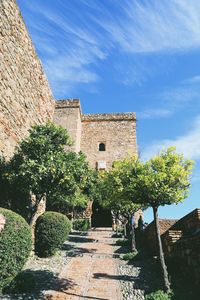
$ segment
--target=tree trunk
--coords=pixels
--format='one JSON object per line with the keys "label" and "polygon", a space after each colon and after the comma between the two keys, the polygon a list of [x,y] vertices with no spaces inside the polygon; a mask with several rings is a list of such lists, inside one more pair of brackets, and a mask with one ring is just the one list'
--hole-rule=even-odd
{"label": "tree trunk", "polygon": [[163,278],[165,291],[168,293],[171,291],[170,288],[170,283],[168,277],[168,273],[164,258],[164,255],[162,245],[160,234],[159,224],[158,217],[158,209],[157,207],[153,207],[154,218],[155,224],[156,234],[158,243],[159,253],[160,260],[162,271]]}
{"label": "tree trunk", "polygon": [[36,222],[39,216],[43,214],[46,210],[46,196],[43,196],[39,202],[36,200],[36,196],[32,194],[31,195],[31,201],[34,205],[33,209],[34,213],[32,215],[29,223],[31,227],[32,235],[33,248],[34,248],[35,240],[35,230]]}
{"label": "tree trunk", "polygon": [[124,237],[125,239],[127,235],[126,230],[126,223],[124,223]]}
{"label": "tree trunk", "polygon": [[137,250],[136,247],[135,232],[134,226],[132,226],[131,235],[131,240],[132,250],[133,252]]}

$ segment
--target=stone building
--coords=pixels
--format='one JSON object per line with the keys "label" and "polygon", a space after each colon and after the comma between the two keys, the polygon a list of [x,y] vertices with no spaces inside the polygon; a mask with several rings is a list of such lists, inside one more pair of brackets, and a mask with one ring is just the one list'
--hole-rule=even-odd
{"label": "stone building", "polygon": [[[136,131],[136,118],[135,113],[123,113],[101,114],[82,114],[80,102],[77,98],[73,100],[61,100],[56,102],[54,121],[56,124],[60,125],[68,130],[69,134],[73,140],[72,150],[77,152],[81,151],[86,154],[90,166],[98,170],[105,170],[110,168],[115,160],[121,159],[127,155],[132,155],[137,154]],[[104,209],[94,202],[87,211],[89,217],[92,213],[92,226],[111,226],[112,221],[110,211]],[[136,225],[142,211],[139,211],[135,216]]]}
{"label": "stone building", "polygon": [[120,159],[129,154],[132,155],[137,153],[136,132],[136,118],[135,113],[124,113],[102,114],[82,114],[81,109],[80,102],[77,98],[73,100],[65,100],[57,101],[56,104],[54,118],[54,122],[67,129],[74,142],[72,149],[77,152],[81,151],[86,154],[91,167],[95,168],[98,170],[111,168],[113,161]]}

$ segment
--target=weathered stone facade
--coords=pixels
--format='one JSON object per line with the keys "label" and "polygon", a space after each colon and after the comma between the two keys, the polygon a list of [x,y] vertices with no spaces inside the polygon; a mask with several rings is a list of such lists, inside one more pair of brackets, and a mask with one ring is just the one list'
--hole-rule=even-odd
{"label": "weathered stone facade", "polygon": [[11,156],[18,141],[26,136],[29,128],[34,124],[42,124],[53,118],[55,103],[40,62],[35,51],[34,47],[30,38],[18,7],[15,0],[0,0],[0,7],[1,22],[0,31],[1,42],[0,51],[1,69],[0,92],[0,153],[8,157]]}
{"label": "weathered stone facade", "polygon": [[[134,113],[125,113],[103,114],[82,114],[79,100],[75,99],[76,100],[67,100],[57,101],[54,118],[54,122],[66,128],[74,141],[73,150],[77,151],[81,151],[86,154],[91,167],[99,169],[106,169],[111,167],[113,162],[114,161],[122,158],[129,154],[132,155],[137,153],[136,132],[136,117]],[[100,150],[100,143],[104,147]]]}
{"label": "weathered stone facade", "polygon": [[61,100],[56,102],[56,106],[54,118],[54,122],[59,125],[66,129],[67,129],[68,132],[73,141],[73,146],[72,144],[71,148],[73,151],[78,152],[80,151],[81,131],[81,114],[80,101],[77,99],[73,99],[75,100],[71,100],[65,101],[67,100]]}

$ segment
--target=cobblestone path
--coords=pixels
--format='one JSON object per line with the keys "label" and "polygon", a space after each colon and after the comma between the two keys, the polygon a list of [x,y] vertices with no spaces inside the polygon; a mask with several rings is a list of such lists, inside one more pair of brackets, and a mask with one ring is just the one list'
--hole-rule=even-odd
{"label": "cobblestone path", "polygon": [[113,246],[112,247],[113,241],[111,237],[112,233],[111,229],[103,228],[99,228],[90,231],[85,242],[78,246],[75,252],[77,255],[71,259],[71,261],[64,267],[59,276],[59,279],[65,283],[59,291],[47,291],[46,294],[45,299],[50,300],[61,300],[65,299],[76,300],[86,299],[103,300],[118,300],[122,299],[120,288],[120,284],[117,273],[117,266]]}

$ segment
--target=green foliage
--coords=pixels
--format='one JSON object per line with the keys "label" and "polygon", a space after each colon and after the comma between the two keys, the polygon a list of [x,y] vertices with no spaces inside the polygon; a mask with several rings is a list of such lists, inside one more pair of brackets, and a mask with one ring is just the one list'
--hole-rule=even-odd
{"label": "green foliage", "polygon": [[74,230],[81,231],[85,231],[89,230],[90,226],[90,224],[89,219],[85,218],[81,219],[74,219],[73,221],[73,225],[72,225]]}
{"label": "green foliage", "polygon": [[124,235],[121,233],[113,233],[112,236],[112,238],[120,238]]}
{"label": "green foliage", "polygon": [[137,157],[129,157],[114,163],[113,169],[109,172],[104,174],[104,187],[103,192],[107,195],[105,203],[112,206],[116,205],[120,207],[124,206],[131,210],[131,205],[141,205],[145,207],[148,206],[158,206],[167,204],[178,203],[186,198],[188,193],[188,189],[190,186],[190,181],[189,181],[193,163],[189,160],[184,159],[183,155],[177,154],[174,148],[169,148],[146,162],[140,162]]}
{"label": "green foliage", "polygon": [[133,161],[130,161],[135,171],[128,174],[129,180],[129,185],[125,187],[127,196],[132,197],[134,202],[154,207],[158,207],[161,205],[169,205],[174,203],[178,203],[182,201],[186,198],[188,194],[188,190],[190,186],[190,176],[193,164],[192,161],[184,159],[183,155],[176,153],[174,148],[170,148],[165,151],[163,151],[158,155],[154,157],[145,163],[142,163],[137,160]]}
{"label": "green foliage", "polygon": [[14,278],[8,287],[3,291],[6,293],[12,294],[27,293],[32,292],[35,290],[36,284],[36,280],[33,274],[28,271],[22,271]]}
{"label": "green foliage", "polygon": [[136,251],[132,252],[130,252],[123,255],[123,260],[125,260],[129,261],[135,259],[138,254],[138,252]]}
{"label": "green foliage", "polygon": [[6,217],[6,222],[4,230],[0,234],[0,291],[4,287],[9,284],[11,280],[15,277],[22,268],[29,256],[31,250],[32,244],[31,230],[29,226],[23,218],[15,213],[11,211],[6,209],[0,208],[0,214]]}
{"label": "green foliage", "polygon": [[[30,206],[30,192],[36,196],[36,201],[35,210],[41,199],[45,196],[50,208],[54,206],[55,202],[65,201],[72,211],[76,206],[85,207],[89,199],[95,198],[97,193],[95,187],[98,180],[98,176],[96,171],[90,169],[86,157],[83,153],[77,153],[64,150],[64,145],[70,145],[71,141],[66,130],[59,126],[49,123],[45,125],[36,125],[29,131],[30,135],[20,143],[13,158],[6,164],[2,157],[0,161],[0,183],[2,187],[7,186],[4,190],[9,191],[9,195],[6,199],[12,199],[11,207],[18,210],[23,215],[30,214],[30,219],[34,211]],[[23,205],[18,204],[21,201]],[[1,199],[1,190],[0,197]]]}
{"label": "green foliage", "polygon": [[130,246],[131,244],[131,240],[125,239],[121,240],[123,239],[120,239],[116,241],[116,245],[121,246]]}
{"label": "green foliage", "polygon": [[102,181],[101,186],[102,197],[101,204],[105,207],[111,209],[115,212],[119,212],[124,217],[128,219],[131,213],[134,213],[145,206],[139,203],[135,203],[132,196],[127,196],[127,189],[130,182],[130,174],[132,177],[132,166],[130,163],[132,159],[136,160],[135,156],[134,158],[128,158],[118,161],[113,164],[113,168],[107,172],[102,173],[101,178]]}
{"label": "green foliage", "polygon": [[162,291],[163,290],[159,290],[157,291],[145,296],[145,300],[170,300],[172,299],[172,295],[170,294],[168,294]]}
{"label": "green foliage", "polygon": [[57,250],[61,248],[64,242],[67,238],[71,229],[71,223],[67,217],[59,213],[55,212],[49,212],[46,212],[38,218],[36,225],[35,236],[35,243],[36,253],[37,253],[39,257],[48,257],[54,255],[56,251]]}

